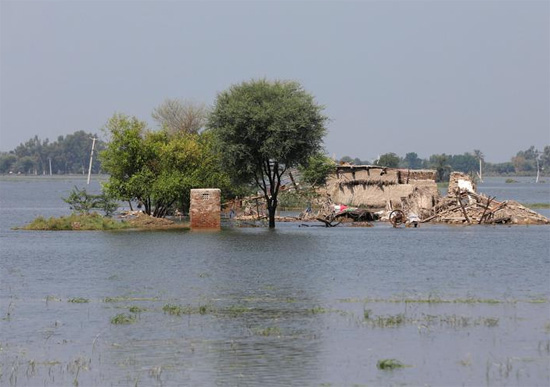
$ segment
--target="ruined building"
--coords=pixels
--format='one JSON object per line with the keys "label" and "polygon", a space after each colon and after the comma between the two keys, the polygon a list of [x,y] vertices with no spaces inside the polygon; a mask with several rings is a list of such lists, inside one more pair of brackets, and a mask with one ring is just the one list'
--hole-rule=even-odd
{"label": "ruined building", "polygon": [[190,212],[190,221],[192,229],[220,229],[221,225],[221,189],[191,189]]}
{"label": "ruined building", "polygon": [[364,206],[373,211],[400,209],[406,208],[408,212],[413,212],[420,216],[430,213],[440,197],[437,185],[435,181],[436,175],[436,170],[418,170],[398,169],[369,165],[341,165],[336,168],[336,172],[327,179],[327,193],[334,203],[342,203],[353,206]]}

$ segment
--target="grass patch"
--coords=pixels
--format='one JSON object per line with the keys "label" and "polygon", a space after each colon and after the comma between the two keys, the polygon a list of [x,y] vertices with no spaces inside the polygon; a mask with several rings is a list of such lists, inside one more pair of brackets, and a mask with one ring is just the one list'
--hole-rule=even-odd
{"label": "grass patch", "polygon": [[141,308],[137,306],[133,306],[129,308],[129,312],[137,314],[142,312],[146,310],[145,308]]}
{"label": "grass patch", "polygon": [[105,217],[97,213],[92,213],[88,214],[72,214],[69,216],[63,216],[58,218],[52,217],[47,219],[41,216],[38,217],[29,224],[21,228],[17,228],[15,229],[30,230],[66,231],[71,230],[114,230],[130,228],[131,227],[127,222],[117,221],[109,217]]}
{"label": "grass patch", "polygon": [[399,361],[395,359],[382,359],[377,362],[377,368],[381,370],[392,370],[398,368],[404,368],[408,366]]}
{"label": "grass patch", "polygon": [[515,183],[519,183],[520,182],[514,179],[509,178],[505,180],[505,183],[511,184]]}
{"label": "grass patch", "polygon": [[67,302],[72,303],[89,303],[89,299],[79,297],[77,298],[72,298],[67,300]]}
{"label": "grass patch", "polygon": [[128,315],[121,313],[122,314],[118,314],[111,318],[110,322],[112,323],[110,324],[120,325],[124,325],[131,324],[136,322],[136,317],[132,315]]}

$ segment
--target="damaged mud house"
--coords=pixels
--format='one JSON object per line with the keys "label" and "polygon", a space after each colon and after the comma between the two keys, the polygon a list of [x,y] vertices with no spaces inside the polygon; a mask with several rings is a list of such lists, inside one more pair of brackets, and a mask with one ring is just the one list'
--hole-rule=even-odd
{"label": "damaged mud house", "polygon": [[407,219],[421,222],[433,222],[463,224],[549,224],[550,220],[514,201],[498,201],[493,198],[476,192],[475,184],[468,175],[458,172],[451,173],[446,197],[441,197],[436,181],[436,170],[418,170],[398,169],[367,165],[341,165],[336,167],[335,173],[327,180],[326,195],[335,203],[344,203],[354,206],[363,207],[380,214],[382,219],[389,217],[392,212],[397,211],[402,214],[404,224]]}
{"label": "damaged mud house", "polygon": [[[477,193],[475,184],[468,175],[456,171],[451,174],[446,196],[442,197],[436,184],[436,170],[415,170],[391,168],[381,166],[344,164],[336,166],[334,173],[330,175],[324,188],[318,190],[319,198],[317,203],[320,208],[317,212],[303,212],[296,220],[317,220],[334,227],[336,221],[345,218],[355,221],[389,220],[393,223],[422,223],[477,224],[549,224],[550,220],[514,201],[497,201],[496,198]],[[241,218],[261,217],[261,210],[244,214]],[[261,208],[258,202],[262,198],[258,196],[253,198],[255,203],[247,208]],[[399,214],[399,219],[392,219],[393,214]],[[279,220],[289,220],[287,217]]]}

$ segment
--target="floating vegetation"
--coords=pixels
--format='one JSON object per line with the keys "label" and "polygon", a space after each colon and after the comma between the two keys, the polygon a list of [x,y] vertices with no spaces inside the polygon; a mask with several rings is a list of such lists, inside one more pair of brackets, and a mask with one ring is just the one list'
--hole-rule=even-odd
{"label": "floating vegetation", "polygon": [[171,315],[176,315],[178,316],[185,313],[186,312],[183,307],[182,307],[178,305],[167,304],[165,305],[164,305],[162,309],[164,313],[167,313]]}
{"label": "floating vegetation", "polygon": [[382,359],[377,362],[377,368],[381,370],[392,370],[398,368],[402,368],[409,367],[398,360],[394,359]]}
{"label": "floating vegetation", "polygon": [[437,322],[441,325],[447,325],[454,328],[462,328],[470,326],[479,326],[481,325],[489,327],[493,327],[498,326],[499,320],[498,318],[486,317],[480,317],[475,319],[465,316],[450,315],[446,316],[427,316],[428,320]]}
{"label": "floating vegetation", "polygon": [[202,315],[206,314],[214,310],[213,309],[210,305],[200,305],[198,309],[198,313]]}
{"label": "floating vegetation", "polygon": [[550,301],[547,299],[532,299],[527,302],[536,304],[543,303],[547,303]]}
{"label": "floating vegetation", "polygon": [[370,309],[364,309],[363,314],[365,320],[369,320],[371,315],[372,310]]}
{"label": "floating vegetation", "polygon": [[331,311],[320,306],[316,306],[312,308],[308,311],[312,314],[318,314],[330,312]]}
{"label": "floating vegetation", "polygon": [[139,301],[157,301],[160,299],[157,297],[126,297],[122,296],[120,297],[107,297],[103,299],[103,302],[108,303],[126,302]]}
{"label": "floating vegetation", "polygon": [[72,298],[67,300],[67,302],[72,303],[89,303],[89,299],[79,297],[77,298]]}
{"label": "floating vegetation", "polygon": [[208,314],[214,312],[213,306],[209,305],[200,305],[196,307],[187,306],[183,307],[179,305],[167,304],[162,307],[163,312],[172,315],[176,315],[178,316],[184,314],[198,314],[203,315]]}
{"label": "floating vegetation", "polygon": [[[386,299],[366,298],[352,298],[340,299],[337,301],[344,303],[401,303],[412,304],[416,303],[421,304],[489,304],[514,303],[520,302],[516,300],[503,300],[493,299],[471,298],[445,299],[438,297],[429,297],[427,298],[390,298]],[[530,300],[526,302],[548,302],[548,300]]]}
{"label": "floating vegetation", "polygon": [[47,295],[49,296],[46,296],[45,301],[48,302],[59,302],[63,301],[61,299],[51,295]]}
{"label": "floating vegetation", "polygon": [[254,333],[261,336],[279,336],[283,333],[282,332],[280,328],[276,326],[271,326],[273,327],[260,328],[254,329]]}
{"label": "floating vegetation", "polygon": [[520,182],[516,180],[511,178],[509,178],[505,180],[505,183],[511,184],[514,183],[518,183]]}
{"label": "floating vegetation", "polygon": [[225,313],[229,314],[231,316],[237,316],[252,311],[252,308],[246,307],[242,305],[233,305],[231,306],[225,310]]}
{"label": "floating vegetation", "polygon": [[401,325],[406,322],[405,314],[401,313],[393,316],[379,316],[375,318],[371,319],[367,319],[375,326],[384,328],[385,327],[395,327]]}
{"label": "floating vegetation", "polygon": [[121,313],[122,314],[118,314],[111,318],[110,322],[112,323],[110,324],[118,324],[116,325],[125,324],[131,324],[136,322],[136,317],[133,315],[129,315]]}
{"label": "floating vegetation", "polygon": [[146,310],[145,308],[141,308],[137,306],[132,306],[129,308],[129,312],[137,314],[138,313],[140,313]]}

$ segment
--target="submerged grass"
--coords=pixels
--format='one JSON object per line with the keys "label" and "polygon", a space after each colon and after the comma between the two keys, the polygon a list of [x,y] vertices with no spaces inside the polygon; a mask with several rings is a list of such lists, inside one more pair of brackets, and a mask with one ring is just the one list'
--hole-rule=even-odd
{"label": "submerged grass", "polygon": [[271,326],[273,327],[259,328],[255,329],[254,332],[256,335],[265,336],[265,337],[270,336],[281,336],[282,332],[280,328],[276,326]]}
{"label": "submerged grass", "polygon": [[167,304],[162,307],[163,312],[172,315],[176,315],[178,316],[184,314],[198,314],[202,315],[209,314],[215,311],[211,305],[199,305],[198,307],[184,306],[171,304]]}
{"label": "submerged grass", "polygon": [[409,367],[398,360],[394,359],[382,359],[377,362],[377,368],[381,370],[392,370],[398,368],[402,368]]}
{"label": "submerged grass", "polygon": [[129,315],[121,313],[122,314],[118,314],[111,318],[110,322],[112,323],[110,324],[121,325],[130,324],[135,323],[137,319],[134,315]]}
{"label": "submerged grass", "polygon": [[[416,303],[421,304],[489,304],[514,303],[519,302],[516,300],[504,300],[492,299],[470,298],[449,299],[445,299],[438,297],[430,297],[426,298],[391,298],[387,299],[365,298],[351,298],[341,299],[338,301],[345,303],[399,303],[412,304]],[[530,300],[527,302],[547,302],[547,300]]]}
{"label": "submerged grass", "polygon": [[159,301],[158,297],[128,297],[123,296],[119,297],[107,297],[103,299],[103,302],[108,303],[126,302],[137,301]]}
{"label": "submerged grass", "polygon": [[79,297],[77,298],[72,298],[67,300],[67,302],[72,303],[89,303],[89,299]]}
{"label": "submerged grass", "polygon": [[114,230],[130,228],[130,224],[122,221],[118,221],[108,217],[105,217],[97,213],[83,214],[74,214],[74,213],[68,216],[64,216],[57,218],[53,217],[47,218],[40,216],[35,219],[29,224],[21,228],[17,228],[15,229],[30,230],[48,230],[53,231],[76,230]]}
{"label": "submerged grass", "polygon": [[137,314],[138,313],[140,313],[146,310],[145,308],[141,308],[137,306],[132,306],[129,308],[129,312]]}
{"label": "submerged grass", "polygon": [[170,315],[176,315],[178,316],[185,313],[188,313],[186,308],[182,307],[182,306],[170,304],[165,304],[162,309],[164,313],[166,313]]}
{"label": "submerged grass", "polygon": [[405,314],[401,313],[401,314],[386,316],[378,316],[375,318],[368,318],[367,320],[373,325],[377,327],[383,328],[390,327],[395,327],[399,326],[403,324],[407,321]]}

